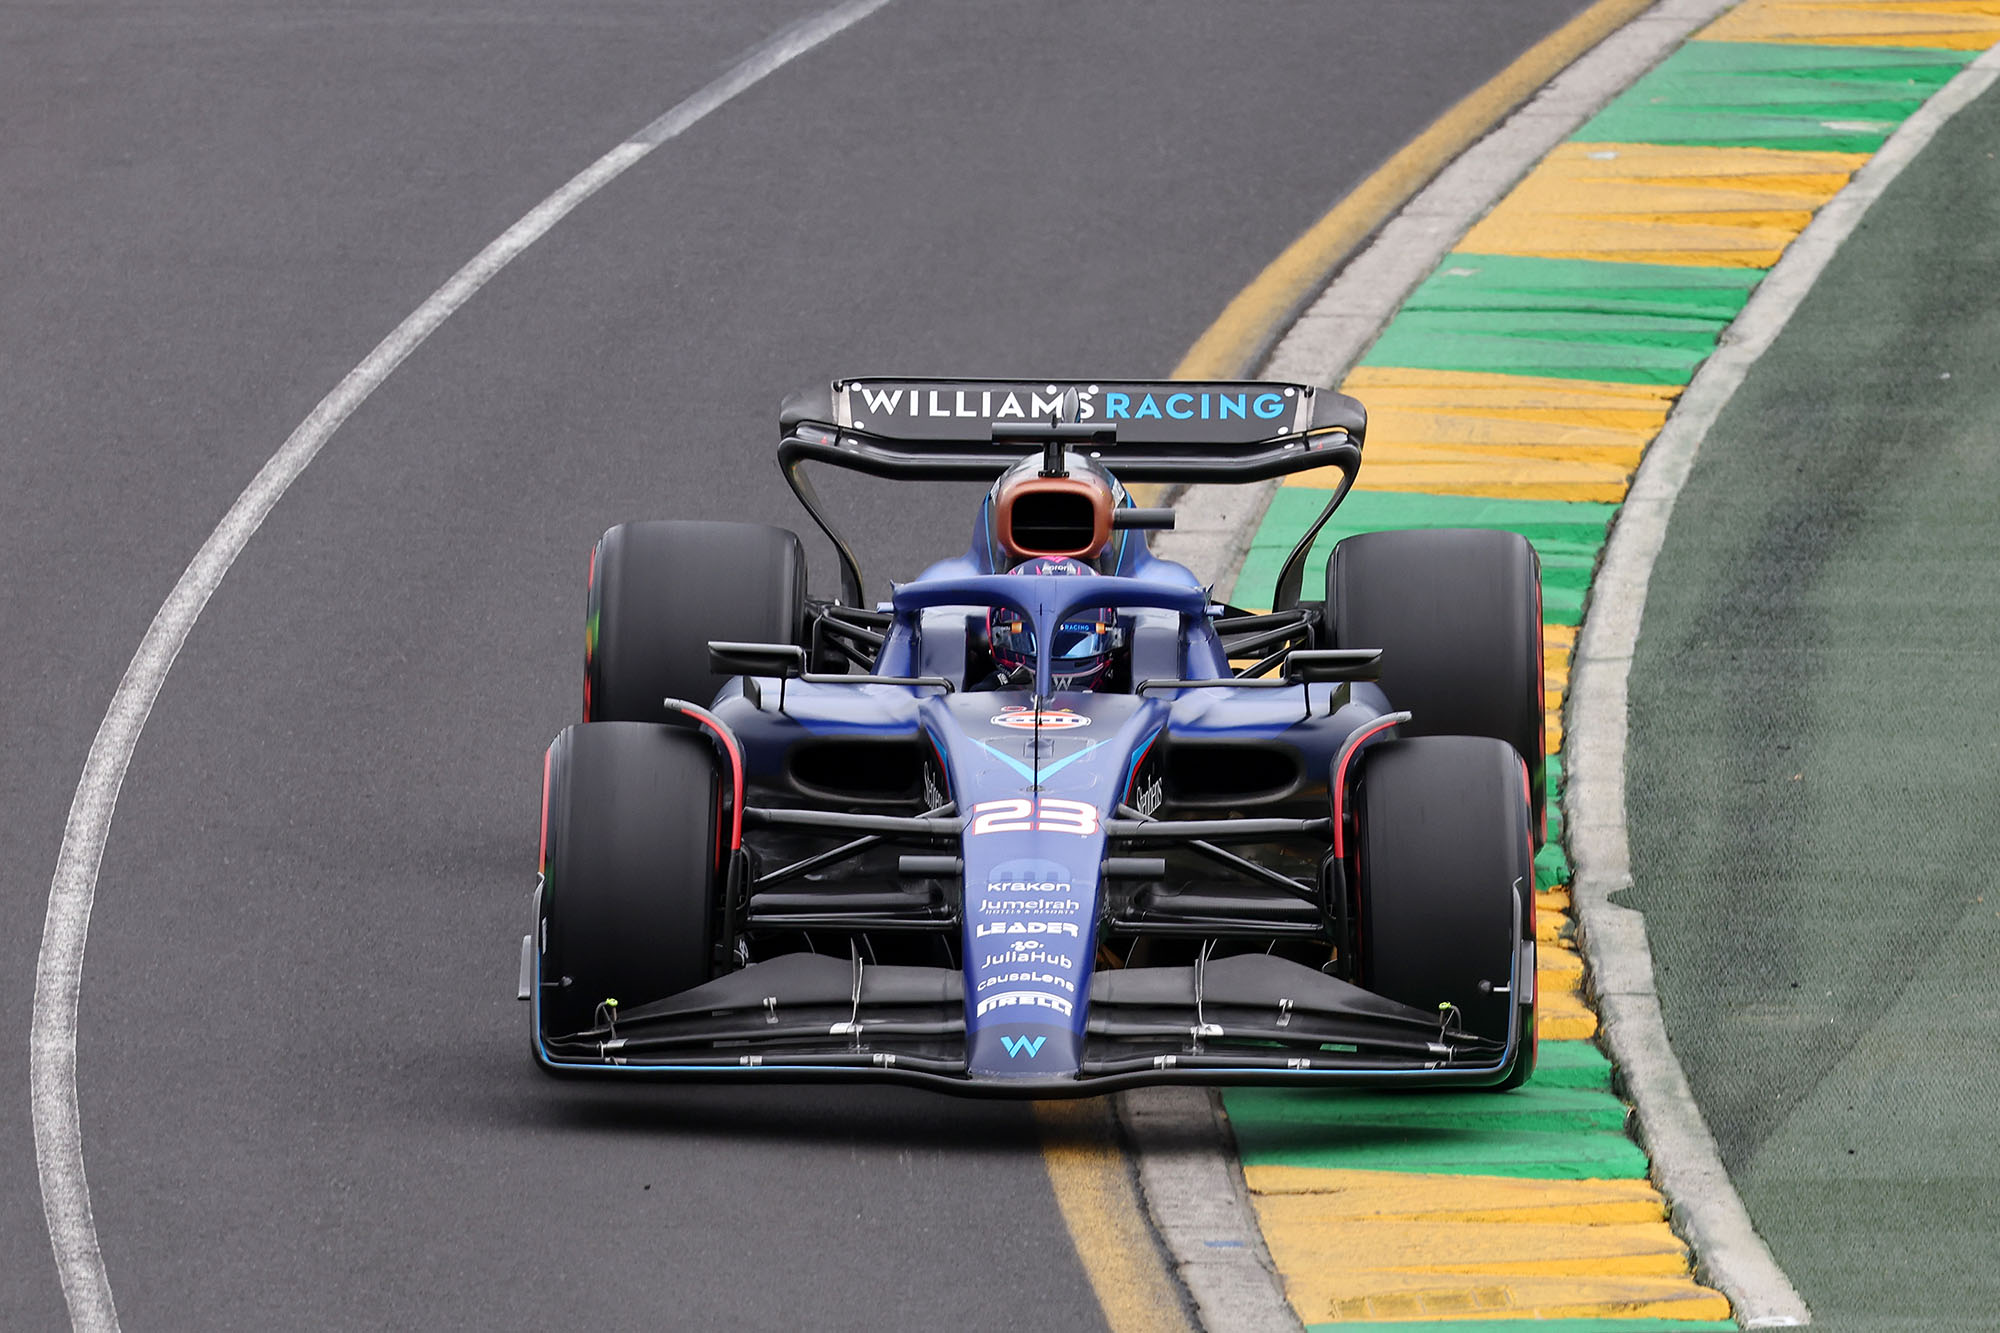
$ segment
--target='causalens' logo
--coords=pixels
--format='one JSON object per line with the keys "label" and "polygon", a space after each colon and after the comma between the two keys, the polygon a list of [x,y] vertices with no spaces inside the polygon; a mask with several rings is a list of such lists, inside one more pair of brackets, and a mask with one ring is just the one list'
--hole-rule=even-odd
{"label": "'causalens' logo", "polygon": [[1024,1053],[1031,1059],[1037,1056],[1042,1046],[1046,1040],[1046,1036],[1022,1037],[1003,1035],[1000,1040],[1010,1059],[1018,1057]]}

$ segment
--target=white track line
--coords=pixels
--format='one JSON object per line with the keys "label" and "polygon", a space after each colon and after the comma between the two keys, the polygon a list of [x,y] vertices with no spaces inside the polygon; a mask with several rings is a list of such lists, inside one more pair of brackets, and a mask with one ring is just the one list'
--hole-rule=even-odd
{"label": "white track line", "polygon": [[259,471],[202,545],[153,619],[97,731],[72,802],[51,886],[38,962],[30,1041],[32,1115],[44,1212],[72,1326],[94,1333],[118,1329],[119,1323],[95,1227],[84,1167],[75,1074],[77,1021],[84,952],[99,868],[123,780],[155,699],[207,601],[277,502],[342,424],[428,336],[505,267],[584,201],[648,155],[751,87],[882,7],[889,0],[851,0],[793,24],[752,49],[731,69],[605,154],[508,228],[419,306],[327,395]]}
{"label": "white track line", "polygon": [[1952,116],[1991,87],[2000,73],[2000,46],[1973,62],[1907,120],[1785,252],[1728,330],[1718,351],[1702,366],[1645,458],[1613,527],[1573,662],[1569,702],[1567,798],[1575,903],[1606,1039],[1634,1103],[1658,1183],[1673,1203],[1675,1227],[1691,1242],[1704,1277],[1728,1295],[1746,1329],[1807,1324],[1809,1311],[1754,1230],[1669,1042],[1657,995],[1642,912],[1611,903],[1609,896],[1632,885],[1626,818],[1627,686],[1651,577],[1679,493],[1689,476],[1702,441],[1755,362],[1770,347],[1864,214]]}

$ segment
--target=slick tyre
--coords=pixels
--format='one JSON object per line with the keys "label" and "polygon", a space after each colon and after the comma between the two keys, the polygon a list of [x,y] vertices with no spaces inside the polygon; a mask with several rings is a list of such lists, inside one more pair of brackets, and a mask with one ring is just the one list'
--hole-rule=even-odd
{"label": "slick tyre", "polygon": [[1533,969],[1523,967],[1519,994],[1507,989],[1518,958],[1533,939],[1532,852],[1524,764],[1511,745],[1485,736],[1419,737],[1378,744],[1365,751],[1356,792],[1360,979],[1367,989],[1430,1013],[1447,1004],[1457,1007],[1461,1030],[1492,1041],[1506,1038],[1511,1009],[1520,1011],[1522,1041],[1500,1087],[1517,1087],[1533,1072]]}
{"label": "slick tyre", "polygon": [[711,640],[794,644],[802,638],[807,576],[804,549],[798,537],[786,529],[743,523],[695,521],[646,521],[609,528],[593,551],[587,601],[584,721],[660,721],[664,716],[661,699],[675,696],[703,706],[711,702],[726,677],[709,670],[707,645]]}
{"label": "slick tyre", "polygon": [[558,1036],[591,1027],[599,1005],[612,998],[626,1011],[710,980],[719,890],[717,839],[721,797],[717,757],[703,734],[656,724],[595,723],[568,727],[548,749],[543,816],[539,1010],[542,1035]]}
{"label": "slick tyre", "polygon": [[1401,736],[1483,735],[1510,743],[1527,763],[1537,839],[1543,826],[1545,757],[1544,692],[1539,567],[1534,547],[1517,533],[1479,529],[1375,531],[1342,539],[1328,560],[1326,586],[1329,637],[1334,648],[1382,648],[1380,684],[1394,709],[1411,711],[1414,719],[1399,730]]}

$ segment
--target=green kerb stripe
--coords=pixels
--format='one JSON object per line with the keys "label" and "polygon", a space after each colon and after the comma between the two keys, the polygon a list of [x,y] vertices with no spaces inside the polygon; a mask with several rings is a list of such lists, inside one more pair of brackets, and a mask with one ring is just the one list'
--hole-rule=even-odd
{"label": "green kerb stripe", "polygon": [[1543,1042],[1536,1074],[1525,1087],[1504,1096],[1486,1092],[1308,1092],[1259,1088],[1229,1089],[1223,1099],[1245,1166],[1274,1165],[1554,1179],[1634,1179],[1646,1176],[1646,1157],[1624,1131],[1628,1110],[1609,1088],[1609,1061],[1588,1041]]}
{"label": "green kerb stripe", "polygon": [[1554,825],[1554,797],[1550,797],[1551,825],[1548,840],[1534,858],[1535,883],[1538,891],[1545,891],[1568,884],[1571,876],[1571,868]]}
{"label": "green kerb stripe", "polygon": [[1653,317],[1725,325],[1738,314],[1763,273],[1755,269],[1630,263],[1452,252],[1406,302],[1402,310],[1495,311],[1517,314],[1543,312],[1562,317],[1588,316]]}
{"label": "green kerb stripe", "polygon": [[1689,42],[1621,95],[1573,136],[1575,142],[1751,147],[1873,153],[1898,126],[1978,53],[1971,51],[1713,42]]}
{"label": "green kerb stripe", "polygon": [[1454,253],[1416,290],[1361,364],[1439,370],[1503,373],[1628,383],[1684,384],[1714,347],[1721,330],[1737,315],[1764,271],[1758,269],[1657,265]]}
{"label": "green kerb stripe", "polygon": [[1562,813],[1563,769],[1561,756],[1558,752],[1546,756],[1545,778],[1546,790],[1546,842],[1534,858],[1535,884],[1538,892],[1567,885],[1572,872],[1563,845],[1563,818]]}
{"label": "green kerb stripe", "polygon": [[1539,1047],[1537,1069],[1530,1086],[1609,1092],[1611,1085],[1611,1066],[1609,1060],[1591,1041],[1544,1041]]}
{"label": "green kerb stripe", "polygon": [[1562,762],[1559,753],[1547,756],[1546,787],[1549,802],[1548,817],[1548,835],[1551,842],[1559,839],[1564,824],[1560,801],[1564,780]]}
{"label": "green kerb stripe", "polygon": [[1690,321],[1596,315],[1543,315],[1528,317],[1495,311],[1463,312],[1413,310],[1398,317],[1360,364],[1434,370],[1477,371],[1604,382],[1664,385],[1684,385],[1712,349],[1720,326]]}

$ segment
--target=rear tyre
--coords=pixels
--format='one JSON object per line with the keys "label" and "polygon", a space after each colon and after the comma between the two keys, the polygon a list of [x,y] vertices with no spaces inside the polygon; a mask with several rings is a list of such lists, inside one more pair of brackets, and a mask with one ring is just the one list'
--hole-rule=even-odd
{"label": "rear tyre", "polygon": [[1331,646],[1382,648],[1380,684],[1394,708],[1414,714],[1398,733],[1404,736],[1486,736],[1509,742],[1527,763],[1536,836],[1540,840],[1545,799],[1545,726],[1539,563],[1532,545],[1517,533],[1479,529],[1432,529],[1373,532],[1348,537],[1337,545],[1327,565],[1327,623]]}
{"label": "rear tyre", "polygon": [[1356,790],[1360,983],[1375,993],[1432,1013],[1447,1004],[1457,1007],[1463,1031],[1492,1040],[1505,1039],[1511,1010],[1519,1009],[1523,1039],[1501,1088],[1524,1083],[1534,1067],[1533,974],[1523,975],[1519,994],[1505,990],[1524,940],[1533,940],[1532,861],[1528,802],[1522,761],[1509,745],[1489,737],[1451,736],[1381,742],[1365,751]]}
{"label": "rear tyre", "polygon": [[541,1027],[550,1036],[589,1028],[602,1001],[615,998],[623,1010],[688,989],[710,979],[719,891],[717,835],[721,802],[715,753],[701,734],[652,724],[600,723],[567,727],[550,747],[544,799],[541,910]]}
{"label": "rear tyre", "polygon": [[659,721],[665,716],[660,700],[673,696],[706,705],[728,677],[709,670],[707,644],[712,640],[799,644],[803,632],[807,573],[804,549],[798,537],[786,529],[743,523],[663,520],[621,524],[606,531],[593,553],[587,608],[584,721]]}

